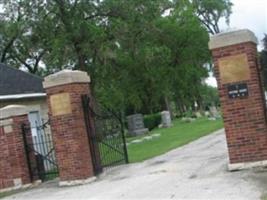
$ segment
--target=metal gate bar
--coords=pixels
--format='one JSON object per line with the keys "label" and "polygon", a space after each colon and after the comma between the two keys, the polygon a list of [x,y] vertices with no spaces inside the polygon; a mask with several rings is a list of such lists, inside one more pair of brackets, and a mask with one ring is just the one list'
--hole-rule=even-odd
{"label": "metal gate bar", "polygon": [[49,122],[46,122],[41,125],[37,125],[33,127],[29,125],[23,124],[21,128],[22,128],[22,133],[26,152],[26,156],[30,173],[31,179],[37,177],[43,181],[52,179],[58,176],[58,166],[56,161],[55,152],[52,140],[52,137],[50,132],[46,130]]}
{"label": "metal gate bar", "polygon": [[126,163],[128,163],[128,157],[125,137],[124,136],[124,129],[123,124],[120,120],[114,113],[100,105],[95,106],[98,108],[98,113],[91,107],[90,103],[90,99],[88,95],[82,95],[82,101],[85,119],[85,122],[87,126],[87,130],[90,147],[91,151],[91,155],[95,171],[95,175],[102,171],[102,168],[104,168]]}

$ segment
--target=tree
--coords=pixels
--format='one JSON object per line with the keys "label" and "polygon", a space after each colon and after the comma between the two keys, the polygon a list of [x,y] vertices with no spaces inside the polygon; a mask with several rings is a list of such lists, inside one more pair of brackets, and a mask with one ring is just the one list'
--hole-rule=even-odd
{"label": "tree", "polygon": [[23,27],[21,22],[22,16],[22,12],[21,14],[19,3],[17,3],[6,1],[8,2],[4,2],[5,8],[4,6],[5,9],[3,13],[1,13],[0,26],[1,33],[0,36],[0,48],[1,52],[0,56],[0,62],[4,63],[5,62],[9,59],[10,59],[10,55],[9,54],[16,39],[18,38],[22,31]]}
{"label": "tree", "polygon": [[209,86],[205,84],[203,84],[200,89],[201,90],[201,94],[203,101],[203,105],[205,109],[213,105],[217,107],[220,103],[219,98],[218,89],[211,86]]}
{"label": "tree", "polygon": [[182,111],[186,107],[192,107],[195,101],[201,101],[198,87],[201,86],[202,78],[207,77],[207,70],[201,66],[209,60],[210,56],[207,45],[209,38],[207,31],[203,28],[198,20],[195,16],[192,9],[185,10],[181,7],[180,10],[176,10],[170,17],[162,19],[161,28],[163,34],[159,36],[160,40],[161,41],[170,48],[171,56],[169,66],[171,66],[169,76],[171,80],[171,83],[173,98]]}
{"label": "tree", "polygon": [[[116,104],[119,106],[126,105],[128,112],[140,112],[141,110],[146,113],[150,113],[161,106],[159,102],[166,90],[165,84],[168,79],[164,78],[166,73],[169,50],[163,46],[156,43],[155,34],[157,30],[155,23],[164,11],[164,1],[157,1],[131,1],[127,4],[121,3],[124,1],[106,1],[105,8],[109,8],[110,13],[113,9],[118,17],[112,16],[108,18],[108,22],[105,26],[105,30],[109,30],[110,38],[114,38],[107,43],[106,50],[108,54],[105,57],[104,61],[102,61],[103,65],[98,67],[99,70],[96,71],[97,77],[106,74],[113,77],[114,82],[111,82],[110,79],[101,79],[96,84],[101,84],[102,88],[105,92],[99,91],[105,99],[117,99]],[[116,98],[122,96],[124,98]]]}
{"label": "tree", "polygon": [[43,42],[47,39],[44,34],[47,33],[49,27],[45,26],[46,11],[43,7],[44,2],[40,1],[33,2],[28,0],[22,1],[6,1],[3,7],[4,9],[4,14],[1,23],[2,27],[3,27],[0,34],[3,39],[1,46],[2,51],[1,62],[6,63],[18,68],[26,68],[29,72],[34,74],[40,71],[40,66],[43,57],[46,51],[46,44]]}
{"label": "tree", "polygon": [[[97,100],[109,107],[122,110],[128,113],[138,112],[149,113],[160,111],[164,106],[168,107],[169,101],[174,101],[182,107],[189,107],[197,101],[201,105],[202,99],[200,91],[203,78],[207,76],[207,71],[202,65],[210,60],[210,56],[207,45],[208,41],[208,33],[196,15],[196,11],[189,1],[185,4],[167,0],[137,0],[133,1],[115,0],[91,0],[87,1],[81,0],[61,0],[49,1],[13,0],[5,2],[4,11],[7,16],[1,25],[5,26],[7,31],[18,33],[6,52],[5,61],[17,67],[26,67],[29,72],[43,75],[67,68],[83,70],[88,72],[92,79],[92,88]],[[0,35],[6,45],[12,35],[1,31]],[[13,23],[18,27],[15,32],[10,28]],[[20,22],[15,19],[21,12]],[[165,15],[166,10],[170,10],[170,15]],[[19,8],[19,12],[15,8]]]}
{"label": "tree", "polygon": [[233,5],[230,0],[192,0],[192,4],[196,11],[196,13],[199,19],[205,27],[206,27],[210,34],[214,35],[220,32],[219,23],[219,21],[223,18],[224,18],[226,23],[229,24],[230,16],[232,12],[232,7]]}

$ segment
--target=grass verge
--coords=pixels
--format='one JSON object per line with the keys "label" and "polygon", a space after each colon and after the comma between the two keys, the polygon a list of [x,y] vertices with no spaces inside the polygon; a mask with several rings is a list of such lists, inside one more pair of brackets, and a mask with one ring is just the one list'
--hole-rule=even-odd
{"label": "grass verge", "polygon": [[[140,143],[130,144],[128,147],[128,153],[130,162],[138,162],[160,155],[169,151],[173,149],[184,145],[203,136],[207,135],[219,129],[223,128],[223,124],[222,120],[211,121],[206,118],[200,118],[195,121],[190,123],[184,122],[180,120],[173,120],[173,126],[169,128],[163,128],[159,129],[159,128],[153,130],[148,134],[141,137],[136,137],[139,139],[148,135],[154,134],[156,133],[160,134],[160,137],[154,138],[151,140],[147,140]],[[127,142],[133,141],[133,138],[127,138]]]}
{"label": "grass verge", "polygon": [[265,195],[263,195],[261,199],[263,200],[267,200],[267,194]]}
{"label": "grass verge", "polygon": [[4,198],[5,197],[10,196],[17,193],[23,192],[29,189],[17,189],[19,190],[15,190],[4,192],[0,192],[0,199]]}

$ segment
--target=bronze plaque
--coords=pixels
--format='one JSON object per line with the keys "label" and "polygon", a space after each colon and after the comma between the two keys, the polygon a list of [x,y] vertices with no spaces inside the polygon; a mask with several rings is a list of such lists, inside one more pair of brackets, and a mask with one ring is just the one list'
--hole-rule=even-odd
{"label": "bronze plaque", "polygon": [[52,115],[55,116],[69,114],[72,112],[71,108],[70,97],[69,93],[60,93],[62,94],[57,94],[50,96],[50,101],[51,105]]}
{"label": "bronze plaque", "polygon": [[221,80],[221,83],[224,84],[230,83],[243,81],[251,79],[250,78],[250,73],[249,66],[246,54],[238,54],[240,55],[230,56],[219,59],[219,68]]}

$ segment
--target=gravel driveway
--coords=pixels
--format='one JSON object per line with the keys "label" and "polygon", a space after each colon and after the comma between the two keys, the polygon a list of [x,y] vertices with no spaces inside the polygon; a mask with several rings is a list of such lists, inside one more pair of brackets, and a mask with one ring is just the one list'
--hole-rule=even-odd
{"label": "gravel driveway", "polygon": [[224,131],[220,130],[210,135],[203,137],[198,140],[180,148],[171,151],[165,154],[141,163],[127,165],[114,168],[102,175],[96,182],[89,184],[80,186],[59,188],[55,182],[46,183],[36,188],[11,196],[5,199],[107,199],[201,199],[205,200],[212,199],[225,199],[229,200],[240,199],[256,200],[260,198],[267,186],[267,169],[257,169],[234,172],[227,172],[227,165],[228,160],[225,140]]}

